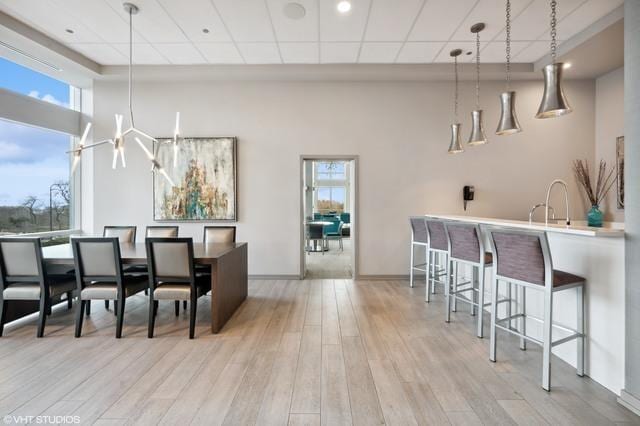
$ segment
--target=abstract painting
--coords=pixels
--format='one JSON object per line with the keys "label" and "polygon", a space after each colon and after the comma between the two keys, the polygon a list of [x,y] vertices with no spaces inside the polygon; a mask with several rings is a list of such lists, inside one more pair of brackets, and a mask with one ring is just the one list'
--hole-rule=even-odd
{"label": "abstract painting", "polygon": [[154,147],[157,159],[173,182],[173,186],[160,173],[154,173],[154,221],[237,221],[236,166],[236,137],[213,137],[211,138],[184,138],[178,141],[177,151],[174,151],[173,139],[159,139]]}
{"label": "abstract painting", "polygon": [[616,163],[617,185],[617,209],[624,209],[624,136],[621,136],[616,139]]}

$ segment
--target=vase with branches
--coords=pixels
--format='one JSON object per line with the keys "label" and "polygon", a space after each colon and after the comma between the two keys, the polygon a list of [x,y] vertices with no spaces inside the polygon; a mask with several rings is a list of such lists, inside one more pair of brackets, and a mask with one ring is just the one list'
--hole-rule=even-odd
{"label": "vase with branches", "polygon": [[575,175],[578,182],[583,189],[592,207],[587,214],[588,226],[601,227],[603,222],[603,214],[600,209],[600,205],[604,200],[616,181],[615,172],[614,167],[607,171],[607,166],[605,160],[600,160],[595,185],[594,187],[591,180],[591,176],[587,160],[575,160],[573,165]]}

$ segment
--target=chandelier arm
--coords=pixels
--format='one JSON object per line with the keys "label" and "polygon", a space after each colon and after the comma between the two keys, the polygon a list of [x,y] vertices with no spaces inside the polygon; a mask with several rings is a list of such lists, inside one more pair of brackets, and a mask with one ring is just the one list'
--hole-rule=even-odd
{"label": "chandelier arm", "polygon": [[127,133],[132,132],[136,133],[154,142],[158,142],[159,141],[155,138],[151,136],[146,133],[139,130],[135,128],[132,128],[128,130]]}
{"label": "chandelier arm", "polygon": [[80,152],[84,150],[92,148],[109,143],[114,144],[114,141],[111,139],[107,139],[102,141],[101,141],[90,144],[84,145],[75,149],[68,151],[66,151],[67,155],[69,153],[73,153]]}

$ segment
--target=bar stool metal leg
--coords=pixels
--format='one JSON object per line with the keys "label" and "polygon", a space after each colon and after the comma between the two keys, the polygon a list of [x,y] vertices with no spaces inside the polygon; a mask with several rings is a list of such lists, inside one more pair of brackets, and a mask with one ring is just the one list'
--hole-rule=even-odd
{"label": "bar stool metal leg", "polygon": [[499,285],[499,281],[494,277],[491,284],[491,317],[490,340],[490,354],[489,358],[491,362],[496,362],[497,337],[496,328],[497,314],[498,304],[497,306],[498,299]]}
{"label": "bar stool metal leg", "polygon": [[438,265],[441,264],[440,254],[434,253],[433,254],[433,260],[434,264],[433,269],[433,278],[431,290],[431,294],[436,294],[436,280],[440,280],[438,279],[440,278],[435,276],[438,274]]}
{"label": "bar stool metal leg", "polygon": [[413,240],[410,245],[410,287],[414,287],[414,247]]}
{"label": "bar stool metal leg", "polygon": [[520,319],[520,332],[522,333],[522,337],[520,337],[520,350],[526,350],[526,340],[524,336],[526,336],[526,287],[522,286],[519,286],[520,300],[521,307],[520,308],[520,314],[522,315]]}
{"label": "bar stool metal leg", "polygon": [[472,303],[470,303],[470,312],[471,316],[476,316],[476,306],[473,304],[477,303],[477,295],[475,290],[478,284],[478,268],[472,265],[472,280],[471,285],[472,289],[469,298]]}
{"label": "bar stool metal leg", "polygon": [[543,361],[542,384],[543,389],[550,392],[551,357],[552,343],[552,329],[553,325],[552,320],[552,294],[551,289],[545,287],[544,296],[544,311],[543,334]]}
{"label": "bar stool metal leg", "polygon": [[477,306],[477,337],[482,338],[484,337],[483,330],[484,292],[485,279],[484,274],[485,271],[482,270],[478,267],[473,269],[479,269],[478,275],[479,275],[478,287],[477,300],[478,305]]}
{"label": "bar stool metal leg", "polygon": [[577,292],[577,332],[582,335],[577,339],[577,355],[576,370],[578,376],[584,376],[584,348],[585,344],[584,327],[584,286],[579,286],[576,288]]}
{"label": "bar stool metal leg", "polygon": [[445,311],[446,312],[445,316],[445,320],[448,324],[450,322],[451,306],[451,291],[452,287],[451,280],[456,280],[455,274],[451,274],[449,273],[451,265],[451,261],[447,258],[447,264],[445,268],[446,272],[445,281],[445,300],[446,304]]}
{"label": "bar stool metal leg", "polygon": [[433,261],[432,260],[433,254],[427,247],[426,252],[426,262],[427,260],[425,271],[426,269],[426,279],[425,300],[427,303],[430,302],[430,289],[432,285],[436,285],[432,281],[433,272],[432,274],[433,265]]}

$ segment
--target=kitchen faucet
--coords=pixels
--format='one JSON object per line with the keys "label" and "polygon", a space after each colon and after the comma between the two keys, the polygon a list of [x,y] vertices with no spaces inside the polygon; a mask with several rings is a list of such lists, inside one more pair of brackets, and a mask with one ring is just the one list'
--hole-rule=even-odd
{"label": "kitchen faucet", "polygon": [[546,209],[551,210],[552,220],[555,220],[555,211],[553,207],[549,205],[548,207],[545,203],[538,203],[532,207],[529,213],[529,223],[531,226],[532,222],[533,216],[536,210],[540,207],[546,207]]}
{"label": "kitchen faucet", "polygon": [[[549,186],[547,192],[546,198],[545,205],[549,206],[549,201],[552,189],[557,184],[561,184],[564,188],[565,199],[566,211],[566,216],[565,218],[567,226],[570,226],[569,209],[569,205],[568,188],[567,183],[560,179],[555,179]],[[548,207],[545,211],[545,226],[548,226],[549,212]]]}

